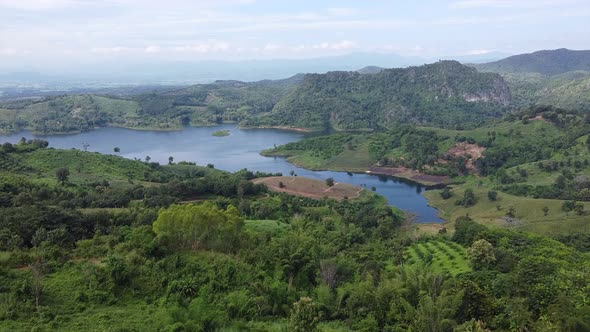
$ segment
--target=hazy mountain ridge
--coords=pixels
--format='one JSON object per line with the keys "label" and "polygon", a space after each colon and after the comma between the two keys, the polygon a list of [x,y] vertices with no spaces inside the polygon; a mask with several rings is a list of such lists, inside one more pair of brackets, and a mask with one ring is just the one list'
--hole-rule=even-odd
{"label": "hazy mountain ridge", "polygon": [[483,71],[523,73],[538,73],[550,76],[578,70],[590,71],[590,50],[571,50],[563,48],[555,50],[543,50],[531,53],[516,55],[500,60],[477,65],[475,67]]}
{"label": "hazy mountain ridge", "polygon": [[[378,129],[397,122],[448,127],[475,126],[495,117],[501,116],[504,112],[533,104],[546,104],[574,110],[590,110],[590,72],[581,70],[571,71],[550,76],[539,73],[509,72],[479,72],[480,67],[491,68],[490,64],[465,66],[456,61],[444,60],[431,64],[406,68],[388,69],[377,66],[358,67],[357,71],[336,71],[323,74],[298,74],[284,79],[247,82],[236,80],[218,80],[212,83],[180,87],[149,87],[134,89],[127,86],[119,91],[115,88],[96,90],[103,96],[90,92],[0,103],[0,131],[11,132],[26,128],[45,133],[83,131],[99,126],[112,125],[134,128],[171,130],[179,129],[186,125],[209,125],[228,121],[250,126],[283,126],[319,129],[335,128],[341,130]],[[590,54],[586,51],[555,50],[536,52],[556,61],[566,61],[567,57],[555,55],[575,53],[579,63],[583,63],[578,55]],[[571,61],[565,64],[552,64],[552,68],[575,68]],[[513,56],[501,61],[512,61]]]}

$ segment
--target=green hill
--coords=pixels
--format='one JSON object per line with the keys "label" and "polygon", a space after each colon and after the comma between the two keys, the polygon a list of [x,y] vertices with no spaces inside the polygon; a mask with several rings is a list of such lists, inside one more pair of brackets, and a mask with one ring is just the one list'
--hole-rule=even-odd
{"label": "green hill", "polygon": [[477,69],[484,71],[522,73],[538,73],[550,76],[578,70],[590,71],[590,50],[571,50],[563,48],[554,50],[543,50],[532,53],[516,55],[497,61],[476,65]]}
{"label": "green hill", "polygon": [[209,125],[229,121],[238,122],[257,114],[271,111],[275,104],[296,84],[303,78],[300,74],[284,80],[252,82],[222,81],[169,91],[136,94],[123,97],[115,96],[101,96],[89,94],[71,95],[14,101],[5,101],[0,103],[0,132],[12,132],[27,129],[42,133],[61,133],[86,131],[96,127],[113,126],[142,129],[167,130],[180,129],[188,124],[197,125]]}
{"label": "green hill", "polygon": [[471,126],[502,114],[503,107],[509,105],[511,96],[507,85],[499,75],[490,73],[480,73],[455,61],[441,61],[433,64],[403,69],[387,69],[373,75],[365,75],[355,72],[332,72],[325,74],[306,74],[304,81],[276,104],[271,113],[265,116],[246,120],[249,125],[265,125],[291,126],[318,129],[333,128],[340,130],[378,129],[399,122],[448,127],[463,126]]}

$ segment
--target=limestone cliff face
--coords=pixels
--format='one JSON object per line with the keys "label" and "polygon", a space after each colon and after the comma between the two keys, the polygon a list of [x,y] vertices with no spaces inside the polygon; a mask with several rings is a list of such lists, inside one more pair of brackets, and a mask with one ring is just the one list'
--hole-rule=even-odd
{"label": "limestone cliff face", "polygon": [[512,98],[510,90],[503,78],[498,77],[493,80],[493,84],[491,85],[489,89],[468,93],[464,93],[463,96],[464,99],[469,102],[492,102],[507,106],[511,103]]}

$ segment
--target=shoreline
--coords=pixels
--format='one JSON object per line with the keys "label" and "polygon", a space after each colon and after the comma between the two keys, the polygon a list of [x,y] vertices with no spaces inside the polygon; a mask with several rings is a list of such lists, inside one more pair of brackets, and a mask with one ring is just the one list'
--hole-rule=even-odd
{"label": "shoreline", "polygon": [[[273,149],[261,150],[260,155],[267,157],[276,157],[285,158],[290,163],[298,167],[313,171],[324,171],[347,172],[361,174],[363,173],[368,174],[389,176],[401,180],[407,181],[426,187],[426,189],[440,189],[453,183],[451,178],[447,176],[440,176],[424,174],[414,170],[402,168],[371,166],[367,168],[335,168],[325,167],[327,168],[310,167],[301,163],[293,162],[291,158],[294,155],[268,152]],[[423,179],[417,178],[415,177],[423,177]]]}
{"label": "shoreline", "polygon": [[315,130],[307,128],[294,127],[284,126],[240,126],[237,128],[245,130],[258,129],[275,129],[289,131],[302,132],[307,133],[318,132],[322,130]]}
{"label": "shoreline", "polygon": [[[85,131],[78,130],[65,132],[47,132],[47,133],[35,131],[31,128],[20,128],[14,131],[0,131],[0,136],[6,136],[15,135],[22,132],[27,131],[36,136],[49,136],[72,135],[78,134],[104,128],[117,128],[141,131],[148,131],[169,132],[180,131],[184,130],[188,127],[214,127],[226,124],[235,124],[235,122],[226,122],[228,123],[216,124],[206,124],[190,125],[182,127],[167,128],[147,127],[131,127],[114,124],[108,124],[107,126],[99,127],[95,127]],[[320,130],[316,130],[305,128],[282,126],[252,126],[254,127],[246,126],[238,126],[238,129],[242,130],[261,129],[273,129],[306,133],[320,132]]]}

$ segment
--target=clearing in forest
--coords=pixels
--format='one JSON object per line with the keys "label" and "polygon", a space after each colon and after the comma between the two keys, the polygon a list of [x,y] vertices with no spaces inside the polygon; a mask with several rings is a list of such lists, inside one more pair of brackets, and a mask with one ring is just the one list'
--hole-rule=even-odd
{"label": "clearing in forest", "polygon": [[335,182],[333,186],[329,187],[325,181],[312,179],[303,177],[270,177],[255,179],[253,183],[263,183],[267,186],[269,190],[277,192],[283,192],[294,195],[318,199],[326,197],[341,200],[347,198],[351,199],[358,198],[364,189],[359,187],[343,183]]}
{"label": "clearing in forest", "polygon": [[416,243],[409,248],[406,254],[408,264],[420,263],[430,265],[434,271],[442,273],[449,273],[452,275],[470,271],[471,269],[467,255],[467,251],[464,247],[457,243],[445,240],[430,240]]}

